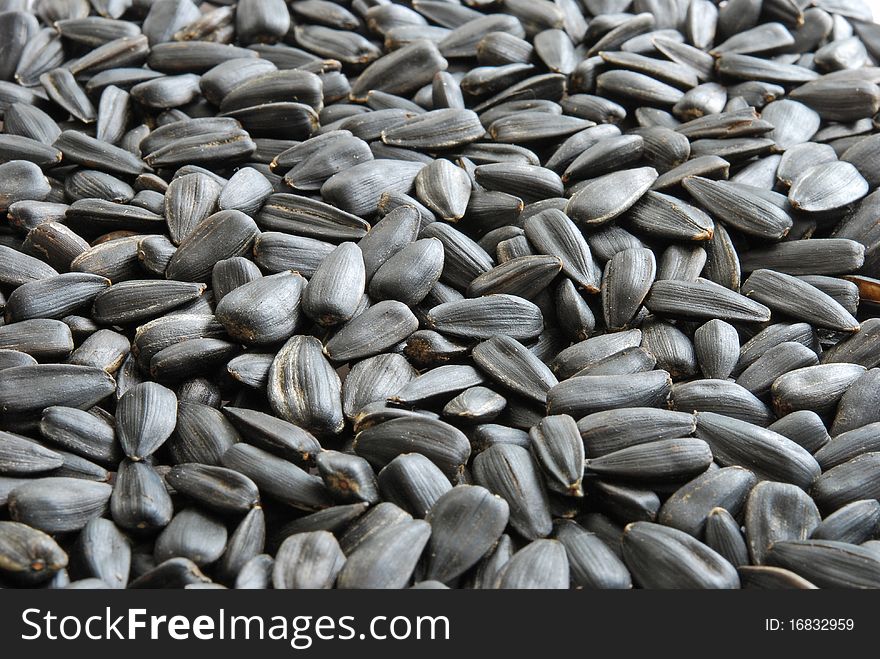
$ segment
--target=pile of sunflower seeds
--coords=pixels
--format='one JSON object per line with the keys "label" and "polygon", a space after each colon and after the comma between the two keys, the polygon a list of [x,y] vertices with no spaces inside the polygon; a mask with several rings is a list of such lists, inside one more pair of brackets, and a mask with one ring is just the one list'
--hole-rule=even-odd
{"label": "pile of sunflower seeds", "polygon": [[295,0],[0,0],[0,483],[0,586],[60,588],[597,588],[880,587],[880,124],[880,32],[864,0]]}

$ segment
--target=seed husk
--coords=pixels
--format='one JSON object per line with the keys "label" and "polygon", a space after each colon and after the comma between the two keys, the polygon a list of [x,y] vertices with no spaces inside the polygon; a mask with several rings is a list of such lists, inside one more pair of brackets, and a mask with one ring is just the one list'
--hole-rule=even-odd
{"label": "seed husk", "polygon": [[[633,575],[634,581],[645,588],[738,588],[740,584],[736,569],[719,554],[683,531],[648,522],[637,522],[626,526],[623,537],[623,551],[625,563]],[[658,563],[664,569],[657,569]]]}
{"label": "seed husk", "polygon": [[106,511],[112,488],[108,484],[74,478],[56,477],[47,477],[33,480],[16,488],[10,493],[8,503],[10,515],[14,520],[51,534],[81,530],[91,519],[99,517]]}
{"label": "seed husk", "polygon": [[419,453],[428,458],[449,477],[457,475],[469,458],[471,450],[470,443],[462,432],[447,423],[425,417],[402,417],[389,420],[366,429],[356,435],[354,449],[357,454],[365,458],[376,468],[382,468],[399,455],[407,453]]}
{"label": "seed husk", "polygon": [[813,351],[797,342],[784,342],[769,349],[738,376],[737,383],[756,395],[762,395],[768,393],[772,385],[777,378],[791,371],[818,364],[818,358]]}
{"label": "seed husk", "polygon": [[[111,376],[101,369],[89,366],[50,364],[38,364],[5,369],[0,384],[0,409],[7,413],[15,414],[40,412],[47,407],[58,405],[86,409],[96,404],[115,390],[115,381]],[[22,390],[26,391],[27,395],[21,396]]]}
{"label": "seed husk", "polygon": [[569,583],[569,567],[567,553],[561,542],[550,539],[535,539],[512,556],[503,567],[498,579],[498,588],[505,589],[566,589]]}
{"label": "seed husk", "polygon": [[230,337],[249,345],[274,344],[289,339],[300,325],[300,308],[303,290],[306,286],[304,279],[297,274],[288,271],[253,280],[229,292],[216,306],[216,317],[223,325]]}
{"label": "seed husk", "polygon": [[[697,435],[709,442],[716,460],[724,466],[741,465],[750,468],[760,477],[766,477],[808,488],[819,475],[819,466],[811,455],[799,445],[779,434],[741,420],[710,412],[699,412],[695,415],[697,419]],[[747,450],[750,446],[751,454],[743,460],[741,453]]]}
{"label": "seed husk", "polygon": [[773,564],[790,570],[820,587],[831,588],[875,588],[880,579],[880,562],[876,554],[867,549],[838,541],[818,540],[796,542],[778,542],[771,548],[768,559]]}
{"label": "seed husk", "polygon": [[543,330],[543,317],[539,308],[529,301],[515,295],[503,294],[491,294],[483,297],[444,303],[430,309],[427,318],[429,327],[445,334],[457,337],[476,339],[486,339],[497,334],[504,334],[518,340],[534,338]]}
{"label": "seed husk", "polygon": [[[743,294],[765,304],[774,310],[793,318],[810,322],[818,326],[845,332],[854,332],[859,330],[859,322],[838,303],[817,288],[792,276],[774,270],[758,269],[753,272],[743,284],[742,289]],[[792,304],[795,299],[797,304]]]}
{"label": "seed husk", "polygon": [[716,470],[707,471],[675,492],[664,504],[659,512],[658,521],[665,525],[674,527],[699,537],[712,510],[718,507],[724,508],[732,514],[738,514],[749,492],[758,480],[753,473],[740,467],[729,467]]}
{"label": "seed husk", "polygon": [[331,588],[346,560],[334,536],[329,532],[321,530],[289,536],[281,545],[276,555],[272,575],[272,585],[277,589],[312,589]]}
{"label": "seed husk", "polygon": [[865,499],[874,498],[878,488],[875,475],[875,466],[880,460],[880,454],[873,452],[865,452],[824,472],[816,480],[812,490],[812,494],[820,508],[827,512],[832,512],[854,501]]}
{"label": "seed husk", "polygon": [[347,560],[337,578],[337,587],[344,589],[353,588],[387,589],[404,587],[409,582],[418,560],[429,538],[431,531],[430,525],[422,520],[410,520],[377,531],[358,545],[354,550],[347,554]]}
{"label": "seed husk", "polygon": [[26,524],[13,521],[1,521],[0,527],[0,570],[4,575],[25,583],[41,583],[50,579],[58,572],[64,569],[68,563],[68,555],[49,535]]}
{"label": "seed husk", "polygon": [[418,304],[428,295],[441,276],[444,264],[444,246],[437,238],[427,238],[410,243],[391,256],[376,271],[370,281],[369,292],[372,299],[394,299],[409,305]]}
{"label": "seed husk", "polygon": [[316,458],[316,463],[319,473],[332,496],[338,501],[345,503],[351,503],[361,501],[372,504],[378,503],[379,499],[378,487],[375,474],[367,461],[360,457],[335,451],[321,451]]}
{"label": "seed husk", "polygon": [[[380,353],[397,343],[404,340],[418,328],[418,320],[406,305],[396,300],[386,300],[373,305],[347,323],[324,345],[324,352],[332,361],[345,362],[355,359],[367,357]],[[384,334],[378,333],[379,328],[384,328]]]}
{"label": "seed husk", "polygon": [[246,513],[260,502],[257,486],[247,477],[235,471],[221,467],[191,463],[175,465],[165,476],[166,481],[178,492],[193,498],[201,504],[222,513]]}
{"label": "seed husk", "polygon": [[209,281],[213,266],[220,260],[242,255],[249,251],[253,242],[259,231],[253,220],[239,210],[218,211],[198,223],[193,229],[180,243],[177,250],[171,258],[166,269],[166,278],[183,281]]}
{"label": "seed husk", "polygon": [[635,204],[657,179],[657,171],[651,167],[643,167],[610,173],[588,181],[584,186],[573,195],[565,209],[565,213],[575,222],[590,226],[601,225],[612,220],[623,213]]}
{"label": "seed husk", "polygon": [[671,409],[692,412],[714,412],[761,426],[769,425],[775,418],[769,407],[756,397],[756,395],[738,384],[727,380],[706,379],[690,382],[677,383],[673,385],[670,397]]}
{"label": "seed husk", "polygon": [[319,477],[311,475],[291,462],[275,456],[261,449],[240,442],[227,450],[222,457],[223,466],[248,476],[257,486],[262,494],[294,508],[310,511],[322,509],[332,505],[332,499]]}
{"label": "seed husk", "polygon": [[379,471],[377,479],[381,495],[387,501],[394,503],[414,516],[420,518],[425,517],[438,499],[453,487],[443,472],[429,458],[419,453],[400,454]]}
{"label": "seed husk", "polygon": [[431,525],[431,536],[428,546],[428,561],[425,577],[446,583],[459,576],[479,561],[498,541],[508,521],[508,506],[505,500],[492,494],[483,487],[471,485],[461,485],[443,494],[432,507],[426,519]]}
{"label": "seed husk", "polygon": [[603,314],[608,327],[614,329],[623,329],[635,315],[650,289],[656,274],[656,261],[652,251],[642,248],[634,248],[617,252],[605,265],[601,289]]}
{"label": "seed husk", "polygon": [[774,240],[778,240],[787,234],[792,225],[792,219],[786,212],[768,201],[748,191],[734,187],[722,181],[717,181],[697,176],[685,178],[683,184],[686,190],[702,205],[713,212],[721,219],[738,229],[756,236]]}
{"label": "seed husk", "polygon": [[62,360],[70,355],[74,347],[74,341],[69,326],[59,320],[41,319],[32,319],[11,323],[0,327],[0,349],[19,352],[31,356],[31,360],[26,359],[19,362],[10,358],[5,368],[35,364],[37,360]]}
{"label": "seed husk", "polygon": [[506,500],[510,509],[510,526],[525,538],[534,539],[548,536],[552,529],[552,523],[547,495],[536,462],[527,449],[509,444],[497,444],[478,454],[473,462],[473,474],[475,482]]}
{"label": "seed husk", "polygon": [[865,371],[861,365],[842,364],[824,364],[809,366],[789,371],[776,379],[771,388],[774,408],[778,416],[783,416],[790,412],[809,408],[820,414],[831,413],[843,394]]}
{"label": "seed husk", "polygon": [[749,559],[748,549],[740,526],[731,513],[724,508],[719,507],[712,510],[707,517],[705,530],[706,544],[723,556],[733,565],[738,567],[748,565]]}

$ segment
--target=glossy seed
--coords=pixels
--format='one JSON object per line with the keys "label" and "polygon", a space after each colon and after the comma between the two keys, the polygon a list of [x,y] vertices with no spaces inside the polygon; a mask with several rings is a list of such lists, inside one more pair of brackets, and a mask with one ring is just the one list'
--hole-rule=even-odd
{"label": "glossy seed", "polygon": [[[679,530],[648,522],[637,522],[626,526],[623,537],[623,552],[625,563],[632,573],[636,583],[645,588],[738,588],[740,584],[736,569],[719,554],[691,536]],[[664,569],[656,569],[659,564]]]}
{"label": "glossy seed", "polygon": [[480,453],[474,460],[473,470],[476,482],[506,500],[510,508],[510,525],[526,538],[534,539],[547,536],[552,530],[548,498],[536,462],[526,449],[508,444],[498,444]]}
{"label": "glossy seed", "polygon": [[273,410],[284,419],[319,434],[334,434],[341,431],[344,425],[344,419],[342,411],[340,379],[325,358],[319,341],[313,337],[293,336],[276,355],[269,372],[268,394]]}
{"label": "glossy seed", "polygon": [[[807,489],[819,474],[818,465],[813,457],[799,445],[779,434],[741,420],[710,412],[698,412],[697,416],[697,434],[709,443],[717,460],[724,466],[739,464],[751,469],[760,476],[768,476],[784,482],[789,482]],[[741,456],[748,446],[752,452],[749,456]]]}

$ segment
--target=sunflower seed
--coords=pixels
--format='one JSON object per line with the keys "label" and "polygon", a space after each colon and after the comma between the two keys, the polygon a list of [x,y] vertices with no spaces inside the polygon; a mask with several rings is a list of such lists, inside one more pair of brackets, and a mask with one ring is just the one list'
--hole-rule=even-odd
{"label": "sunflower seed", "polygon": [[58,533],[81,530],[91,519],[101,516],[105,510],[113,488],[107,484],[73,478],[49,477],[33,480],[16,488],[10,493],[8,503],[10,515],[14,521],[21,522],[47,533]]}
{"label": "sunflower seed", "polygon": [[4,575],[26,584],[46,582],[68,565],[68,555],[49,535],[28,525],[12,521],[1,521],[0,526],[0,570]]}
{"label": "sunflower seed", "polygon": [[707,471],[683,486],[670,496],[659,511],[658,520],[662,524],[680,529],[696,537],[700,536],[715,508],[721,508],[734,515],[738,515],[749,492],[758,481],[752,472],[740,467],[728,467],[720,469]]}
{"label": "sunflower seed", "polygon": [[437,465],[446,475],[451,477],[458,473],[466,462],[470,454],[470,445],[465,435],[452,426],[437,420],[415,417],[409,418],[404,417],[390,420],[371,427],[359,433],[355,439],[354,451],[378,468],[384,467],[399,455],[412,452],[424,455]]}
{"label": "sunflower seed", "polygon": [[547,536],[552,530],[548,499],[535,461],[526,449],[508,444],[498,444],[483,451],[474,459],[473,468],[475,481],[506,500],[510,508],[510,525],[525,538],[534,539]]}
{"label": "sunflower seed", "polygon": [[[753,272],[743,284],[742,289],[743,294],[766,304],[772,309],[792,317],[809,321],[818,326],[845,332],[853,332],[858,330],[859,324],[857,320],[835,301],[823,292],[807,283],[790,275],[767,269],[758,269]],[[797,305],[791,304],[794,299],[798,301]]]}
{"label": "sunflower seed", "polygon": [[[634,581],[645,588],[738,588],[740,584],[736,569],[718,553],[689,535],[679,530],[648,522],[637,522],[626,526],[623,537],[623,551],[625,563],[633,575]],[[657,571],[658,560],[665,568]]]}

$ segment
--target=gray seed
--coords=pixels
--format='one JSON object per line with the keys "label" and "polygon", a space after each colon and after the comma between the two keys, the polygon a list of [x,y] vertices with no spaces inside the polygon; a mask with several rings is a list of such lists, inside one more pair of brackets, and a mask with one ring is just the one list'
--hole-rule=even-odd
{"label": "gray seed", "polygon": [[37,360],[62,360],[71,354],[74,347],[74,341],[69,327],[64,322],[47,319],[31,319],[7,324],[0,327],[0,349],[17,351],[31,357],[31,359],[10,360],[6,368],[35,364]]}
{"label": "gray seed", "polygon": [[312,589],[331,588],[344,564],[346,559],[333,535],[326,531],[316,531],[290,536],[283,542],[276,555],[272,575],[272,586],[277,589]]}
{"label": "gray seed", "polygon": [[653,253],[646,249],[636,248],[618,252],[606,263],[602,284],[602,306],[606,324],[609,328],[618,329],[625,327],[635,314],[648,293],[656,273],[656,263]]}
{"label": "gray seed", "polygon": [[254,410],[229,406],[225,406],[222,411],[229,420],[248,442],[260,448],[302,465],[310,464],[321,447],[316,438],[305,430],[274,416]]}
{"label": "gray seed", "polygon": [[505,589],[566,589],[569,583],[569,565],[566,551],[562,543],[556,540],[536,539],[514,554],[504,566],[498,578],[498,588]]}
{"label": "gray seed", "polygon": [[205,286],[201,284],[186,283],[174,281],[134,280],[113,285],[96,296],[92,308],[92,313],[95,319],[102,323],[120,325],[145,321],[199,298],[204,292]]}
{"label": "gray seed", "polygon": [[817,452],[831,440],[822,420],[814,411],[802,410],[789,414],[770,425],[769,429],[791,439],[811,452],[823,468],[825,468]]}
{"label": "gray seed", "polygon": [[875,403],[878,395],[878,376],[880,376],[880,369],[871,369],[860,376],[847,390],[841,398],[831,429],[834,436],[879,421],[878,407]]}
{"label": "gray seed", "polygon": [[256,485],[246,476],[235,471],[215,466],[191,463],[175,465],[165,476],[166,481],[179,493],[187,495],[206,507],[222,513],[246,513],[259,503],[259,493]]}
{"label": "gray seed", "polygon": [[67,363],[98,367],[112,375],[119,369],[130,351],[130,344],[128,338],[111,330],[103,329],[91,334],[68,358]]}
{"label": "gray seed", "polygon": [[258,448],[242,443],[238,443],[227,450],[222,457],[223,466],[248,476],[257,486],[263,495],[295,508],[303,510],[318,510],[332,505],[332,500],[320,478],[309,474],[292,463],[277,457]]}
{"label": "gray seed", "polygon": [[338,501],[345,503],[353,503],[361,501],[371,504],[379,502],[379,493],[375,474],[367,462],[361,457],[335,451],[321,451],[316,458],[316,463],[319,473],[331,495]]}
{"label": "gray seed", "polygon": [[218,304],[229,293],[243,285],[262,277],[260,270],[252,261],[243,257],[234,257],[217,262],[212,270],[212,282],[211,289]]}
{"label": "gray seed", "polygon": [[37,363],[36,359],[27,353],[12,349],[0,348],[0,371],[17,366],[23,366],[32,365]]}
{"label": "gray seed", "polygon": [[253,280],[229,292],[216,306],[216,316],[231,337],[248,345],[261,345],[277,343],[289,339],[300,324],[300,305],[306,283],[303,277],[288,271]]}
{"label": "gray seed", "polygon": [[9,495],[8,505],[10,514],[14,521],[21,522],[47,533],[60,533],[81,530],[91,519],[99,517],[105,512],[113,488],[108,484],[72,478],[57,477],[35,479],[14,489]]}
{"label": "gray seed", "polygon": [[812,492],[817,504],[826,512],[832,512],[854,501],[877,498],[878,483],[876,477],[876,466],[880,458],[880,454],[873,452],[865,452],[852,459],[826,471],[817,479],[813,487]]}
{"label": "gray seed", "polygon": [[282,348],[276,356],[269,373],[268,388],[268,397],[273,410],[284,419],[318,434],[337,434],[344,428],[344,417],[342,411],[340,379],[324,356],[320,342],[313,337],[293,336]]}
{"label": "gray seed", "polygon": [[190,560],[197,565],[203,566],[214,562],[221,556],[226,547],[227,537],[226,527],[218,519],[195,508],[185,508],[176,515],[157,537],[154,551],[156,560],[161,563],[172,558],[182,557]]}
{"label": "gray seed", "polygon": [[778,416],[783,416],[790,412],[803,409],[811,409],[821,415],[832,412],[843,394],[865,371],[863,366],[852,364],[821,364],[801,368],[787,372],[776,379],[771,388],[774,408]]}
{"label": "gray seed", "polygon": [[497,444],[480,453],[474,460],[473,469],[475,481],[506,500],[510,507],[510,525],[525,538],[534,539],[547,536],[552,531],[552,526],[546,490],[534,459],[526,449],[511,444]]}
{"label": "gray seed", "polygon": [[[562,268],[562,261],[555,256],[549,256],[525,254],[519,255],[511,243],[519,239],[516,238],[500,243],[498,248],[500,264],[474,278],[468,287],[468,296],[477,297],[495,294],[506,294],[528,299],[532,299],[545,290]],[[510,258],[502,259],[502,254]],[[507,248],[512,248],[509,254]],[[520,237],[523,243],[525,238]]]}
{"label": "gray seed", "polygon": [[615,172],[587,181],[585,186],[572,196],[565,210],[566,215],[576,222],[591,226],[604,224],[632,207],[651,186],[657,178],[657,171],[649,166]]}
{"label": "gray seed", "polygon": [[740,230],[759,237],[778,240],[787,234],[792,225],[792,219],[785,211],[756,195],[724,183],[697,176],[685,178],[683,184],[685,188],[701,205],[710,210],[720,219]]}
{"label": "gray seed", "polygon": [[403,417],[390,420],[368,428],[356,435],[354,448],[355,452],[365,458],[376,468],[384,467],[399,455],[406,453],[419,453],[431,459],[449,478],[458,474],[470,455],[470,445],[466,437],[457,429],[443,422],[425,417]]}
{"label": "gray seed", "polygon": [[89,366],[50,364],[39,364],[10,368],[3,371],[3,378],[0,382],[0,409],[7,413],[18,414],[39,412],[50,406],[57,405],[86,409],[93,406],[115,390],[115,382],[111,376],[101,369]]}
{"label": "gray seed", "polygon": [[844,506],[825,518],[813,531],[811,538],[821,540],[831,540],[858,545],[873,538],[880,523],[880,502],[873,500],[855,501]]}
{"label": "gray seed", "polygon": [[173,431],[176,424],[177,408],[177,399],[173,392],[163,386],[148,382],[136,386],[128,391],[119,399],[116,415],[116,424],[120,442],[127,456],[134,460],[140,460],[151,455],[166,441]]}
{"label": "gray seed", "polygon": [[629,447],[594,458],[588,458],[584,465],[586,472],[614,478],[654,481],[680,481],[705,471],[712,462],[712,452],[708,444],[700,439],[689,438],[650,442]]}
{"label": "gray seed", "polygon": [[775,418],[769,407],[760,400],[754,394],[738,384],[725,380],[706,379],[689,382],[677,383],[673,386],[670,398],[672,409],[689,412],[713,412],[761,426],[768,426]]}
{"label": "gray seed", "polygon": [[430,524],[420,520],[407,521],[379,530],[358,545],[348,556],[346,563],[339,575],[337,584],[339,588],[403,588],[409,581],[418,560],[430,536]]}
{"label": "gray seed", "polygon": [[158,588],[184,588],[212,583],[209,578],[203,574],[197,565],[188,559],[179,557],[170,559],[157,565],[151,562],[151,568],[129,583],[129,587],[134,589],[145,588],[149,589]]}
{"label": "gray seed", "polygon": [[48,195],[51,189],[48,181],[36,164],[23,160],[13,160],[0,165],[0,211],[5,211],[14,203],[21,200],[42,200]]}
{"label": "gray seed", "polygon": [[[634,581],[645,588],[738,588],[740,584],[736,569],[718,553],[682,531],[648,522],[637,522],[626,526],[623,537],[623,552],[626,565],[633,574]],[[664,568],[658,570],[658,564]]]}
{"label": "gray seed", "polygon": [[697,435],[709,443],[716,460],[723,466],[741,465],[753,470],[760,478],[768,478],[794,484],[807,489],[820,474],[819,465],[813,457],[799,445],[779,434],[741,420],[710,412],[699,412],[695,415],[697,420]]}
{"label": "gray seed", "polygon": [[716,318],[721,320],[733,322],[766,322],[770,320],[770,309],[724,287],[708,280],[698,278],[695,282],[671,279],[654,282],[644,300],[646,307],[652,312],[675,317],[702,319]]}
{"label": "gray seed", "polygon": [[238,569],[234,585],[235,589],[267,589],[271,583],[271,578],[274,567],[274,559],[270,556],[266,554],[257,554],[242,564]]}
{"label": "gray seed", "polygon": [[[344,325],[324,347],[325,354],[334,361],[344,362],[377,354],[405,339],[418,328],[418,321],[406,305],[400,302],[392,300],[379,302],[373,305]],[[380,333],[379,328],[384,328]]]}
{"label": "gray seed", "polygon": [[694,349],[701,371],[706,378],[725,379],[730,376],[740,357],[739,337],[734,327],[722,320],[713,319],[700,326],[694,333]]}
{"label": "gray seed", "polygon": [[477,386],[466,389],[446,404],[443,409],[443,415],[464,423],[480,423],[493,420],[503,410],[507,403],[505,398],[492,390],[485,387]]}
{"label": "gray seed", "polygon": [[177,425],[167,444],[175,463],[196,462],[212,465],[219,465],[223,454],[233,445],[241,439],[235,429],[225,418],[220,411],[207,405],[180,400],[178,404]]}
{"label": "gray seed", "polygon": [[816,365],[818,361],[816,354],[810,349],[797,342],[784,342],[769,349],[737,377],[737,383],[755,395],[763,395],[769,392],[772,385],[777,378],[791,371],[798,369]]}
{"label": "gray seed", "polygon": [[709,542],[707,525],[714,514],[714,510],[719,508],[735,516],[739,514],[751,489],[756,485],[757,479],[751,471],[736,466],[707,471],[678,489],[665,501],[658,514],[657,521],[662,524],[676,528],[699,538],[705,529]]}
{"label": "gray seed", "polygon": [[12,521],[1,521],[0,526],[0,570],[4,575],[25,583],[40,583],[52,579],[54,575],[65,568],[68,563],[68,557],[64,550],[48,535],[28,525]]}
{"label": "gray seed", "polygon": [[810,167],[794,180],[789,193],[789,199],[795,208],[806,211],[823,211],[838,208],[857,200],[866,195],[869,189],[869,185],[853,165],[847,162],[831,162]]}
{"label": "gray seed", "polygon": [[371,279],[369,291],[373,299],[395,299],[410,305],[418,304],[428,295],[441,276],[444,265],[444,250],[442,241],[433,238],[416,241],[405,246],[387,259],[376,271]]}
{"label": "gray seed", "polygon": [[0,471],[5,476],[20,476],[50,472],[62,466],[64,462],[62,455],[27,438],[11,433],[0,431],[0,438],[4,439],[0,450]]}
{"label": "gray seed", "polygon": [[428,546],[426,577],[447,582],[459,576],[479,561],[499,540],[508,520],[508,506],[504,499],[492,495],[487,489],[477,486],[463,485],[452,489],[441,496],[432,507],[426,518],[433,528]]}
{"label": "gray seed", "polygon": [[249,251],[253,242],[259,231],[252,219],[240,211],[231,210],[217,212],[198,223],[182,241],[169,262],[166,271],[166,278],[187,281],[208,281],[213,267],[220,260],[242,255]]}
{"label": "gray seed", "polygon": [[773,546],[768,557],[772,564],[787,568],[820,587],[831,588],[874,588],[880,577],[880,562],[875,554],[867,549],[836,541],[819,540],[796,542],[780,542]]}
{"label": "gray seed", "polygon": [[723,556],[733,565],[739,567],[748,566],[749,560],[748,549],[740,526],[731,513],[721,507],[712,509],[708,516],[705,530],[706,544]]}
{"label": "gray seed", "polygon": [[227,364],[227,371],[232,378],[246,386],[257,389],[262,389],[266,387],[268,380],[268,373],[274,358],[274,354],[266,353],[244,353],[230,360]]}
{"label": "gray seed", "polygon": [[435,330],[455,336],[478,339],[491,337],[496,334],[504,334],[515,339],[527,339],[536,337],[544,327],[540,310],[533,303],[514,295],[496,294],[474,299],[467,299],[441,304],[431,309],[428,315],[429,326]]}
{"label": "gray seed", "polygon": [[570,378],[556,385],[547,392],[547,404],[548,414],[569,414],[579,419],[593,413],[611,409],[639,407],[665,406],[672,384],[669,374],[661,369],[628,375],[587,375]]}
{"label": "gray seed", "polygon": [[424,517],[440,497],[452,487],[449,480],[437,466],[428,458],[418,453],[398,455],[378,473],[378,484],[382,498],[398,505],[416,517]]}
{"label": "gray seed", "polygon": [[792,317],[813,323],[817,326],[847,332],[856,332],[859,328],[859,322],[832,298],[813,286],[790,275],[766,269],[758,269],[753,272],[743,284],[742,293],[765,304],[774,310]]}

